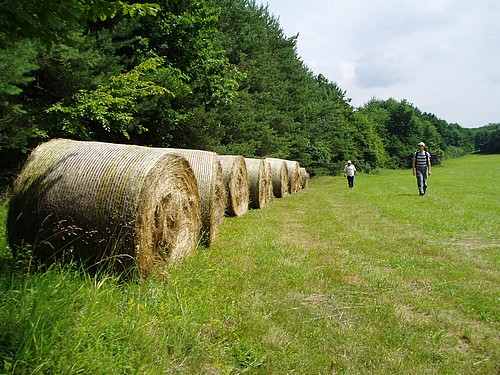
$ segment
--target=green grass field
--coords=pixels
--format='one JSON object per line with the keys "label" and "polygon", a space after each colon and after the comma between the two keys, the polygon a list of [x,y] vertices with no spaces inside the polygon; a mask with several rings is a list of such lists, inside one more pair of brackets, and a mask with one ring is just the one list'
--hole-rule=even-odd
{"label": "green grass field", "polygon": [[[382,171],[376,175],[359,175],[352,191],[343,177],[312,178],[307,189],[275,201],[262,210],[252,210],[242,218],[226,218],[213,248],[200,248],[180,265],[172,266],[162,280],[122,281],[113,276],[92,278],[84,273],[53,267],[48,272],[29,274],[9,257],[5,237],[0,237],[0,373],[33,374],[240,374],[500,374],[500,155],[469,155],[433,168],[427,195],[420,197],[411,171]],[[6,205],[5,198],[0,209],[1,219],[5,223]]]}

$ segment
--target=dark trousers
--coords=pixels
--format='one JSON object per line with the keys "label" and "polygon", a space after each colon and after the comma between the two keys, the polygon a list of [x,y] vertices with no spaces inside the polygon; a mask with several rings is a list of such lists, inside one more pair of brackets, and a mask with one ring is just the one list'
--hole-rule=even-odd
{"label": "dark trousers", "polygon": [[417,184],[420,195],[424,195],[426,193],[427,187],[427,179],[428,175],[427,171],[427,167],[417,167],[416,170],[416,174]]}
{"label": "dark trousers", "polygon": [[347,176],[347,179],[349,188],[353,188],[354,186],[354,177],[356,176]]}

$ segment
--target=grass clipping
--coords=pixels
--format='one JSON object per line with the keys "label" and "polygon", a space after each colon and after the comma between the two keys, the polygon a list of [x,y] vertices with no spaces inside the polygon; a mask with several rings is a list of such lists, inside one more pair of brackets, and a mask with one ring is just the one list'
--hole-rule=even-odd
{"label": "grass clipping", "polygon": [[188,160],[196,178],[198,184],[201,203],[202,235],[201,241],[204,246],[212,246],[215,240],[217,231],[219,227],[223,222],[227,205],[227,193],[224,184],[224,177],[222,167],[217,154],[209,151],[188,149],[166,148],[167,151],[182,156]]}
{"label": "grass clipping", "polygon": [[141,276],[145,277],[166,262],[181,259],[196,248],[200,237],[201,221],[199,192],[193,171],[185,158],[161,150],[138,146],[56,139],[40,145],[32,152],[15,182],[10,204],[8,220],[9,240],[14,250],[30,243],[34,255],[45,262],[79,260],[92,267],[110,263],[125,269],[137,264]]}
{"label": "grass clipping", "polygon": [[242,156],[226,155],[219,155],[218,158],[222,167],[224,178],[224,182],[228,195],[228,203],[226,211],[230,216],[242,216],[247,213],[249,205],[249,192],[248,175],[245,161]]}
{"label": "grass clipping", "polygon": [[270,163],[271,167],[271,173],[272,181],[273,193],[275,197],[280,198],[285,197],[289,192],[288,179],[289,181],[288,172],[288,167],[286,161],[282,159],[272,158],[266,158],[265,161]]}

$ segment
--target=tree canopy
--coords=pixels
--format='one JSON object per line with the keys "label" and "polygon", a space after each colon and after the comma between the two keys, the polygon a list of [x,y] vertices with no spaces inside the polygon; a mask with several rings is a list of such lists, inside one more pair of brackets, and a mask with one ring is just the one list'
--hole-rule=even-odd
{"label": "tree canopy", "polygon": [[310,71],[297,54],[297,36],[286,37],[278,21],[266,7],[249,0],[165,0],[148,3],[121,1],[69,0],[62,8],[59,1],[7,0],[0,4],[0,152],[3,163],[2,177],[12,175],[32,147],[45,140],[56,137],[129,143],[154,146],[195,148],[250,157],[278,157],[296,159],[313,174],[336,174],[347,158],[353,160],[361,170],[369,171],[378,168],[407,168],[411,154],[419,141],[425,141],[431,152],[446,157],[456,157],[473,151],[498,152],[498,123],[479,129],[464,129],[458,124],[450,124],[436,115],[427,113],[405,100],[374,98],[359,109],[352,107],[342,88],[322,75]]}

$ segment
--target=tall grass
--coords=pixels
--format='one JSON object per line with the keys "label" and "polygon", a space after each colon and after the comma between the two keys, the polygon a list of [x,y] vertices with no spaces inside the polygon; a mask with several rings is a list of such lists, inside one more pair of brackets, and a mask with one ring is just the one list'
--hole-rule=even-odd
{"label": "tall grass", "polygon": [[[304,374],[368,373],[381,374],[491,374],[500,372],[500,244],[499,229],[500,156],[471,156],[447,161],[433,170],[427,195],[420,197],[411,171],[382,171],[379,175],[358,175],[354,190],[348,190],[346,179],[339,177],[312,178],[308,189],[275,201],[261,210],[252,210],[241,218],[226,218],[213,248],[202,248],[180,265],[172,267],[163,279],[124,281],[114,276],[89,277],[86,273],[55,267],[45,272],[26,275],[8,256],[5,237],[0,237],[2,274],[0,278],[0,366],[4,373],[59,374],[163,374],[167,373],[232,374],[242,373],[275,374],[299,373]],[[0,211],[4,222],[5,203]]]}

